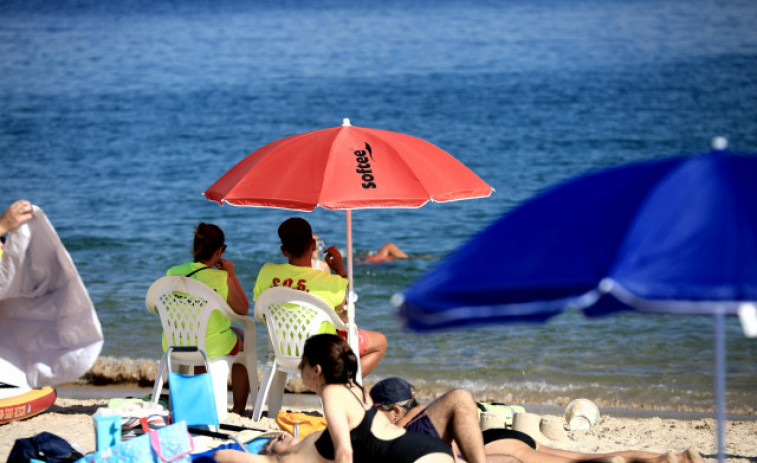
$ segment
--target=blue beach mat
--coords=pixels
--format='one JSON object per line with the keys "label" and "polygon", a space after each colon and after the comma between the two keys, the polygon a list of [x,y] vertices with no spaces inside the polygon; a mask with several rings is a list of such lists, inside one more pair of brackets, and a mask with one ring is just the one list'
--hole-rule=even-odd
{"label": "blue beach mat", "polygon": [[[230,443],[221,445],[213,449],[193,455],[192,459],[193,463],[215,463],[216,461],[211,456],[217,451],[226,449],[241,450],[241,447],[235,443]],[[258,437],[245,444],[248,452],[254,455],[260,453],[265,445],[271,440],[271,437]]]}

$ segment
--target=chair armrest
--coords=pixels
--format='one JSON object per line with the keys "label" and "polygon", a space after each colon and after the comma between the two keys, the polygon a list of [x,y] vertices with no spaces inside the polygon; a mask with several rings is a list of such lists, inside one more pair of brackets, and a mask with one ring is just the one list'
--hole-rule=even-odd
{"label": "chair armrest", "polygon": [[248,315],[243,316],[235,313],[232,309],[230,312],[221,311],[233,322],[235,321],[242,324],[245,329],[245,331],[250,330],[255,331],[255,319]]}

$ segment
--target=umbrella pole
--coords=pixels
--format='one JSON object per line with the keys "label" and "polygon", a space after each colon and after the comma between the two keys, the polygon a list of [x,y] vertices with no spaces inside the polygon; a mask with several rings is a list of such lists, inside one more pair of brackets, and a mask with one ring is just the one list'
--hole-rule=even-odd
{"label": "umbrella pole", "polygon": [[717,427],[717,440],[718,462],[723,463],[725,460],[725,405],[726,377],[725,326],[725,315],[722,310],[718,310],[714,316],[715,360],[715,384]]}
{"label": "umbrella pole", "polygon": [[355,305],[352,296],[354,291],[353,280],[353,257],[352,234],[352,230],[351,209],[346,209],[346,235],[347,257],[347,272],[348,280],[347,299],[348,321],[348,343],[353,351],[358,357],[357,371],[356,378],[359,384],[362,385],[362,371],[359,356],[359,344],[357,330],[355,322]]}
{"label": "umbrella pole", "polygon": [[[347,209],[346,212],[346,236],[347,258],[348,293],[350,295],[353,291],[353,260],[352,237],[352,229],[351,210]],[[350,310],[348,315],[350,324],[354,321],[354,313]],[[348,303],[351,309],[353,304],[351,297],[348,295]]]}

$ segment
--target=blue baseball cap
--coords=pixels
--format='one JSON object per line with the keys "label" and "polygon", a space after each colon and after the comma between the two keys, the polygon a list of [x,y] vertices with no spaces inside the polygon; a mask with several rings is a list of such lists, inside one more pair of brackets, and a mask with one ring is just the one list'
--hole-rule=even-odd
{"label": "blue baseball cap", "polygon": [[375,405],[393,404],[406,401],[414,398],[412,387],[408,382],[401,378],[397,377],[392,377],[380,381],[374,385],[369,394]]}

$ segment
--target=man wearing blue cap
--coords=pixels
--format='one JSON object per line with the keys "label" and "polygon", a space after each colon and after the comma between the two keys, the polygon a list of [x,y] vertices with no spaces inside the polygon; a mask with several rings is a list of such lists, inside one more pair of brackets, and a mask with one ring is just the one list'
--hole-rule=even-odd
{"label": "man wearing blue cap", "polygon": [[377,382],[369,392],[374,403],[393,423],[410,431],[425,433],[436,437],[452,445],[457,443],[457,449],[467,462],[507,462],[520,461],[509,455],[486,453],[485,444],[502,438],[502,431],[514,433],[511,437],[519,438],[535,449],[536,444],[530,437],[523,433],[501,429],[491,430],[482,433],[479,427],[477,405],[471,393],[463,389],[453,389],[427,406],[419,405],[415,397],[412,386],[402,378],[394,377]]}
{"label": "man wearing blue cap", "polygon": [[477,405],[470,392],[463,389],[455,389],[447,393],[427,406],[418,405],[411,385],[401,378],[393,377],[378,382],[369,393],[374,403],[393,423],[410,431],[426,433],[441,439],[453,446],[453,451],[462,454],[466,461],[542,463],[573,463],[587,461],[615,461],[612,457],[623,457],[627,460],[643,463],[699,463],[703,461],[697,450],[692,447],[678,454],[673,453],[659,454],[643,451],[629,450],[600,454],[590,454],[552,448],[538,444],[527,434],[513,430],[501,428],[489,429],[481,432],[478,421]]}

